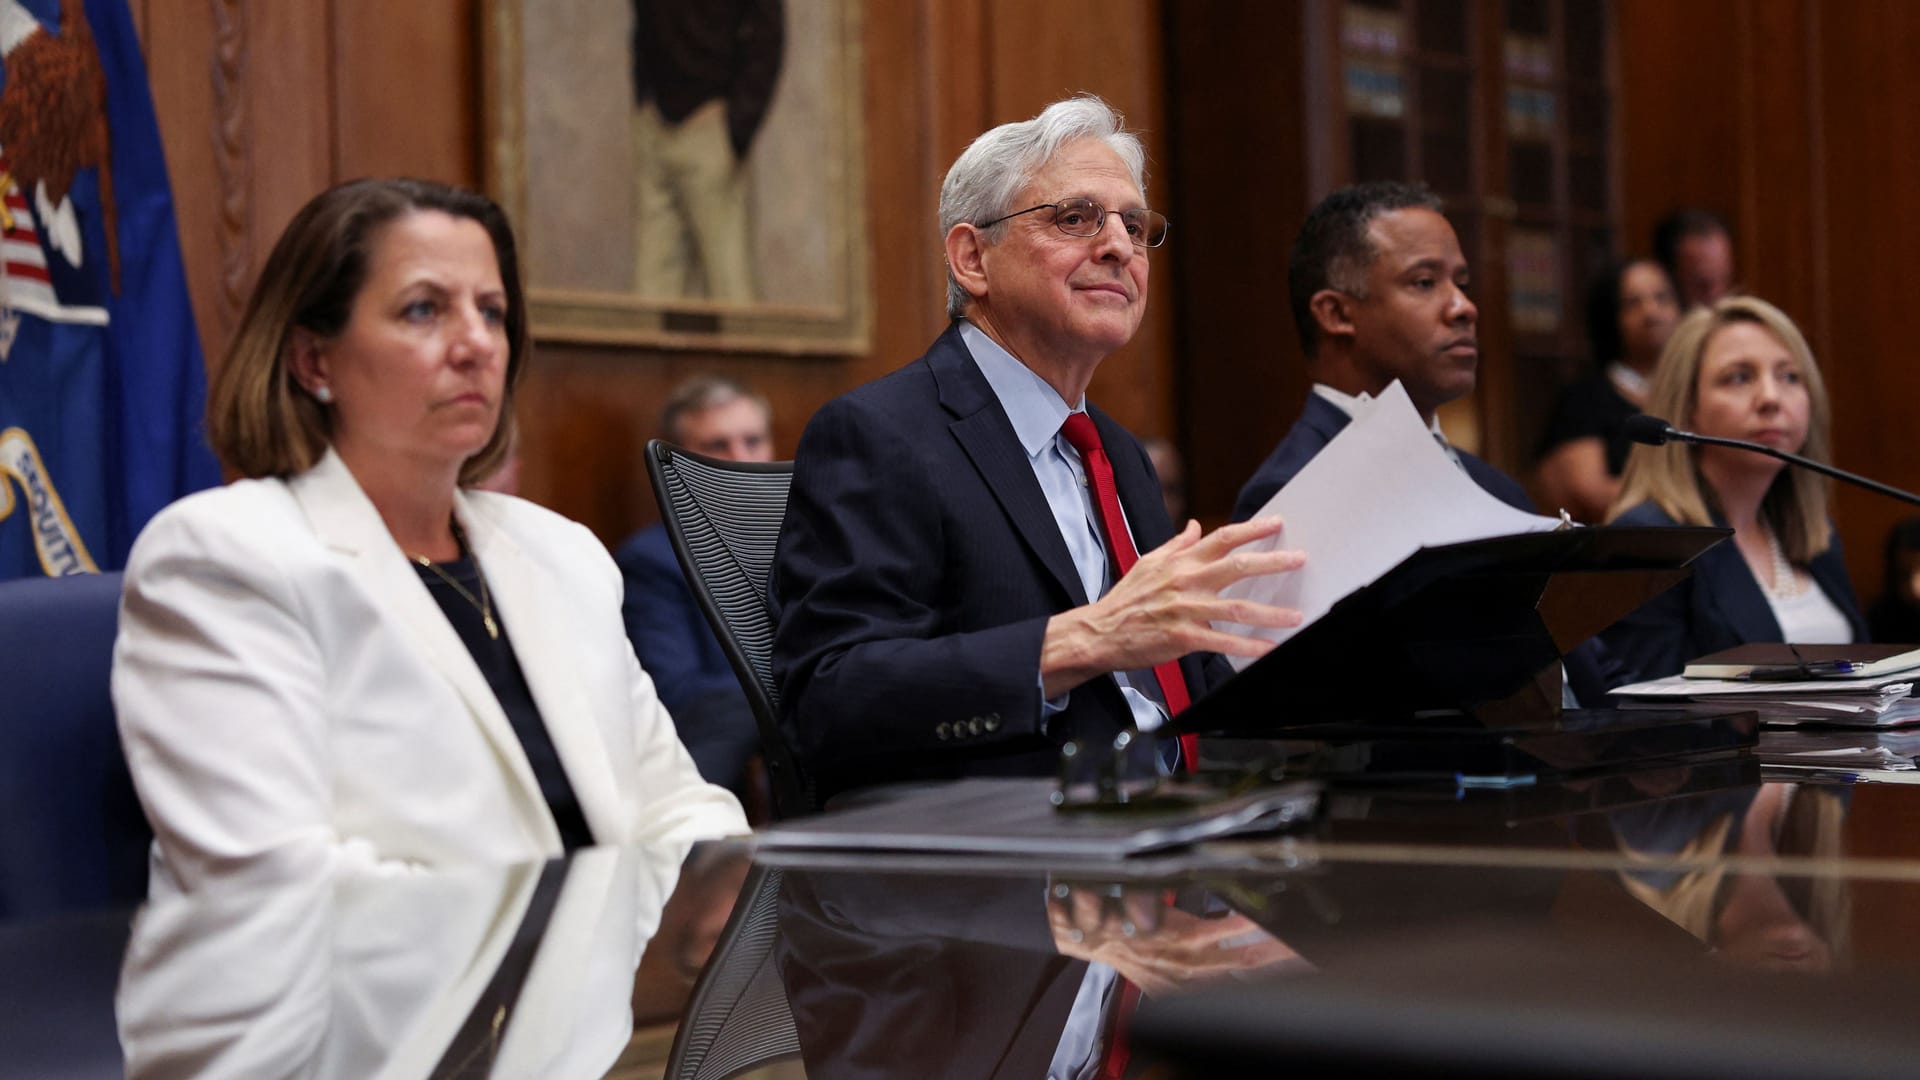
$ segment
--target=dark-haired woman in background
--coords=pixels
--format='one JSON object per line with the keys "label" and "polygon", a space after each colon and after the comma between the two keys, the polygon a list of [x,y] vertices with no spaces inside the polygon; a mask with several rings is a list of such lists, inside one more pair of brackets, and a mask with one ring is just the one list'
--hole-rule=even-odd
{"label": "dark-haired woman in background", "polygon": [[1602,368],[1563,389],[1542,439],[1538,475],[1543,507],[1565,509],[1579,522],[1599,523],[1619,492],[1620,479],[1631,445],[1622,432],[1625,420],[1643,410],[1649,381],[1681,314],[1674,287],[1664,267],[1651,259],[1633,259],[1617,265],[1595,281],[1588,300],[1588,329],[1593,355]]}
{"label": "dark-haired woman in background", "polygon": [[157,835],[152,893],[197,889],[223,879],[535,860],[591,844],[677,843],[746,829],[740,808],[728,792],[702,782],[624,637],[620,572],[586,528],[518,498],[474,490],[508,455],[513,399],[530,348],[513,236],[500,207],[476,193],[418,180],[363,180],[325,191],[297,213],[268,258],[209,396],[208,436],[225,467],[245,479],[170,505],[140,535],[127,566],[112,689],[133,779]]}
{"label": "dark-haired woman in background", "polygon": [[1868,621],[1875,642],[1920,644],[1920,516],[1902,520],[1890,530],[1885,545],[1882,593],[1869,610]]}
{"label": "dark-haired woman in background", "polygon": [[[1866,640],[1867,631],[1846,573],[1841,547],[1829,518],[1829,484],[1825,477],[1753,451],[1673,442],[1663,446],[1636,446],[1629,458],[1613,522],[1622,525],[1715,525],[1733,528],[1734,536],[1695,559],[1692,577],[1658,596],[1601,635],[1610,652],[1640,680],[1673,675],[1698,656],[1749,643],[1847,643]],[[1786,315],[1765,301],[1745,296],[1728,298],[1686,316],[1668,343],[1648,395],[1648,411],[1700,434],[1758,442],[1820,461],[1829,458],[1830,408],[1823,380],[1805,339]]]}

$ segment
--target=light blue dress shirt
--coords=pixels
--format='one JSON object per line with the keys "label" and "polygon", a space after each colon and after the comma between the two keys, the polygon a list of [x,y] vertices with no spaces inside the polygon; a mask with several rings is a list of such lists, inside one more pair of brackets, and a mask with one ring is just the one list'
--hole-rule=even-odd
{"label": "light blue dress shirt", "polygon": [[[976,327],[963,321],[959,333],[1009,418],[1056,521],[1089,601],[1103,596],[1112,583],[1109,563],[1083,461],[1061,432],[1068,415],[1084,410],[1084,400],[1070,407],[1052,386]],[[1152,695],[1160,691],[1151,671],[1115,672],[1138,731],[1151,731],[1163,723],[1167,713]],[[1064,709],[1071,693],[1044,703],[1047,716]]]}

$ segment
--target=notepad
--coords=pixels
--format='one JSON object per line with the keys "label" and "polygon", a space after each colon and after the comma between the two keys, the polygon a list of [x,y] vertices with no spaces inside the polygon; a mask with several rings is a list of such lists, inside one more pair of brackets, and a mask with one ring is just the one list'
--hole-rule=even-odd
{"label": "notepad", "polygon": [[1688,663],[1682,674],[1689,679],[1756,679],[1768,677],[1801,681],[1830,678],[1877,678],[1920,668],[1920,646],[1908,644],[1883,644],[1799,645],[1764,643],[1745,645],[1710,654]]}

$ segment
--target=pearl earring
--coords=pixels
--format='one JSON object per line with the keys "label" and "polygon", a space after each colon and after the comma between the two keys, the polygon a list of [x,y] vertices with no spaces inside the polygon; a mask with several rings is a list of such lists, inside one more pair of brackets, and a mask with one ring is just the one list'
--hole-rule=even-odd
{"label": "pearl earring", "polygon": [[334,396],[332,390],[327,385],[321,385],[314,388],[312,392],[315,399],[320,403],[324,405],[332,403]]}

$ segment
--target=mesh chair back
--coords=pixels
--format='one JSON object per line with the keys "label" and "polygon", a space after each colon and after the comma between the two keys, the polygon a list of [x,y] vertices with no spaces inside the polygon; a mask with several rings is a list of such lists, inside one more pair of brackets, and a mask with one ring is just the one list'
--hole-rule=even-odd
{"label": "mesh chair back", "polygon": [[762,755],[769,773],[777,817],[790,817],[814,810],[811,785],[800,772],[778,722],[778,690],[772,678],[771,655],[774,621],[768,594],[769,575],[792,476],[792,462],[748,463],[726,461],[697,454],[657,439],[648,443],[646,457],[650,479],[680,566],[745,691],[759,729]]}
{"label": "mesh chair back", "polygon": [[777,936],[777,903],[782,876],[779,870],[755,865],[709,963],[697,982],[671,1052],[665,1076],[671,1080],[724,1080],[775,1062],[798,1057],[801,1051],[797,1031],[773,954]]}

